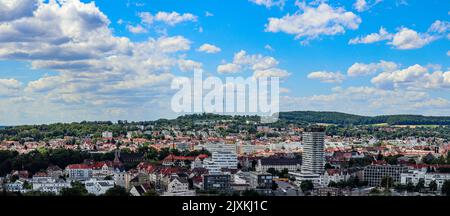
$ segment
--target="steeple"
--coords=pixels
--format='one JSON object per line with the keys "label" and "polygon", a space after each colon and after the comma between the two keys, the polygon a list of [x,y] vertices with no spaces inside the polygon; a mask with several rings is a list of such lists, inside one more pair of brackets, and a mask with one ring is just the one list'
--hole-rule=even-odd
{"label": "steeple", "polygon": [[117,149],[115,151],[115,157],[113,163],[114,168],[120,168],[122,166],[122,162],[120,160],[120,151],[121,150]]}

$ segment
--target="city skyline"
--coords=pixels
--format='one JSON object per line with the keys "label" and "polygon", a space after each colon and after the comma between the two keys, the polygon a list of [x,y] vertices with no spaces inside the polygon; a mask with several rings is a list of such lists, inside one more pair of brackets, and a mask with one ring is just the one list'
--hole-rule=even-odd
{"label": "city skyline", "polygon": [[233,1],[227,4],[217,1],[123,1],[112,4],[106,0],[86,1],[73,0],[57,1],[22,0],[16,1],[0,0],[0,98],[0,125],[34,124],[91,120],[114,120],[124,119],[132,121],[172,118],[178,116],[168,109],[174,91],[170,89],[170,81],[175,77],[192,75],[195,70],[202,70],[205,75],[218,77],[235,76],[249,77],[268,76],[280,77],[280,111],[303,110],[337,111],[362,115],[403,114],[418,114],[440,116],[450,115],[450,74],[449,70],[450,8],[442,1],[397,0],[393,1],[372,0],[332,1],[254,0]]}

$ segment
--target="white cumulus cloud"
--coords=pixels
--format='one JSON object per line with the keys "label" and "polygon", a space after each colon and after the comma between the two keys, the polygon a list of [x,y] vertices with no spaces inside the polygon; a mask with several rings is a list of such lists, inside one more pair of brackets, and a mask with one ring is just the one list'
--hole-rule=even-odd
{"label": "white cumulus cloud", "polygon": [[202,45],[196,50],[198,51],[208,53],[217,53],[221,51],[221,48],[220,48],[216,46],[211,44],[206,43]]}
{"label": "white cumulus cloud", "polygon": [[293,14],[288,14],[281,18],[269,18],[268,23],[266,26],[265,31],[270,32],[282,32],[294,35],[296,39],[302,39],[309,40],[317,38],[323,35],[336,35],[345,33],[346,29],[350,29],[353,30],[358,28],[361,22],[361,18],[355,14],[346,10],[342,7],[335,8],[323,2],[316,7],[308,5],[305,3],[299,3],[300,10]]}
{"label": "white cumulus cloud", "polygon": [[387,71],[393,71],[397,69],[398,65],[397,64],[393,62],[385,61],[382,60],[378,63],[371,63],[367,64],[363,63],[356,63],[352,65],[352,66],[348,68],[347,73],[350,76],[359,76],[375,74],[375,73]]}
{"label": "white cumulus cloud", "polygon": [[316,72],[312,72],[306,76],[310,79],[316,79],[320,81],[320,82],[329,83],[340,83],[344,81],[346,76],[341,73],[337,72],[318,71],[316,71]]}
{"label": "white cumulus cloud", "polygon": [[285,3],[286,0],[248,0],[251,2],[258,5],[265,6],[266,8],[270,8],[274,6],[276,6],[282,8],[284,7]]}

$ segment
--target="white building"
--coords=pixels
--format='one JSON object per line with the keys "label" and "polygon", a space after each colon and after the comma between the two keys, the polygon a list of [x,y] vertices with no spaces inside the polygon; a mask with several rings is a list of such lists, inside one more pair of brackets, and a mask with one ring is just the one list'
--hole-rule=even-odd
{"label": "white building", "polygon": [[93,175],[93,170],[91,166],[83,164],[73,164],[66,167],[66,172],[71,180],[82,181],[83,181],[90,179]]}
{"label": "white building", "polygon": [[4,189],[9,192],[18,192],[25,193],[27,190],[24,189],[24,181],[20,180],[17,180],[14,182],[4,184]]}
{"label": "white building", "polygon": [[300,160],[302,159],[294,158],[261,158],[263,159],[258,159],[258,162],[256,167],[256,171],[262,172],[266,172],[268,169],[272,168],[278,171],[282,171],[282,170],[286,169],[289,171],[295,171],[300,170],[302,161]]}
{"label": "white building", "polygon": [[90,193],[96,195],[101,195],[105,193],[106,193],[107,190],[114,187],[114,181],[112,180],[103,180],[91,179],[85,182],[85,187],[89,194]]}
{"label": "white building", "polygon": [[438,191],[440,191],[442,187],[442,186],[446,180],[450,180],[450,173],[427,173],[426,171],[416,170],[412,170],[405,173],[401,173],[400,176],[400,183],[405,185],[409,183],[410,181],[413,185],[417,185],[420,179],[424,179],[425,187],[429,187],[429,185],[432,181],[436,181]]}
{"label": "white building", "polygon": [[230,152],[213,152],[211,158],[204,159],[203,164],[204,162],[204,167],[208,170],[210,174],[214,173],[216,174],[220,174],[222,169],[224,168],[231,169],[237,169],[237,166],[238,162],[236,153]]}
{"label": "white building", "polygon": [[170,181],[167,187],[167,189],[163,196],[195,196],[195,191],[193,190],[189,190],[189,184],[187,180],[183,178],[181,178],[177,176],[172,176]]}
{"label": "white building", "polygon": [[[237,145],[235,144],[230,144],[219,142],[209,142],[205,144],[204,148],[210,152],[230,152],[237,153]],[[200,150],[199,148],[198,150]],[[195,150],[195,147],[194,148]]]}
{"label": "white building", "polygon": [[324,170],[324,143],[325,133],[323,128],[307,128],[303,134],[304,151],[303,152],[303,162],[301,170],[302,174],[317,174],[321,175]]}
{"label": "white building", "polygon": [[326,187],[328,186],[330,182],[334,182],[337,183],[343,181],[347,181],[350,177],[351,176],[347,173],[342,172],[338,170],[327,170],[324,174],[320,176],[321,180],[320,181],[321,186]]}
{"label": "white building", "polygon": [[130,173],[129,175],[126,171],[122,171],[118,170],[114,173],[114,178],[115,184],[124,188],[127,190],[130,188],[130,182],[131,178]]}
{"label": "white building", "polygon": [[65,188],[71,188],[71,186],[70,182],[67,182],[62,179],[48,179],[44,180],[42,179],[37,181],[33,180],[32,179],[31,185],[32,183],[32,190],[35,191],[48,192],[53,193],[58,195],[64,187]]}
{"label": "white building", "polygon": [[289,172],[288,174],[295,179],[294,183],[298,186],[300,186],[301,182],[304,181],[311,181],[316,187],[318,186],[322,186],[322,180],[321,175],[313,173],[307,174],[309,173],[293,172]]}
{"label": "white building", "polygon": [[109,139],[113,138],[113,133],[108,131],[104,131],[106,132],[102,132],[102,137],[105,138]]}

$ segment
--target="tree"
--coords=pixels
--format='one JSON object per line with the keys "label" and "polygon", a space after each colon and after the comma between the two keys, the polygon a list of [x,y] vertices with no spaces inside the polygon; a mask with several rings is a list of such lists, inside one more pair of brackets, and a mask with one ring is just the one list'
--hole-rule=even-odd
{"label": "tree", "polygon": [[278,176],[281,178],[288,178],[289,176],[289,170],[286,168],[285,168],[282,170],[281,171]]}
{"label": "tree", "polygon": [[126,190],[125,188],[119,186],[115,186],[109,189],[105,192],[104,196],[129,196],[129,194]]}
{"label": "tree", "polygon": [[150,190],[144,193],[143,196],[159,196],[159,194],[153,189],[151,190]]}
{"label": "tree", "polygon": [[312,181],[310,180],[304,180],[306,181],[302,181],[300,185],[301,190],[304,192],[309,191],[314,189],[314,186]]}
{"label": "tree", "polygon": [[73,187],[69,188],[63,188],[61,191],[61,196],[87,196],[89,195],[86,189],[83,184],[80,184],[82,183],[75,181],[77,182],[72,182],[71,185]]}
{"label": "tree", "polygon": [[412,182],[408,182],[406,186],[406,190],[409,192],[413,192],[415,187],[414,188],[414,184]]}
{"label": "tree", "polygon": [[332,181],[330,181],[328,185],[328,187],[338,187],[338,184],[336,182]]}
{"label": "tree", "polygon": [[446,180],[443,184],[442,187],[441,191],[443,192],[441,193],[447,196],[450,196],[450,180]]}
{"label": "tree", "polygon": [[23,186],[23,188],[31,190],[32,188],[32,183],[31,185],[28,181],[24,181]]}
{"label": "tree", "polygon": [[415,188],[417,192],[421,192],[419,191],[423,189],[424,187],[425,189],[425,183],[424,179],[419,179],[419,181],[416,186]]}
{"label": "tree", "polygon": [[386,177],[383,177],[381,182],[381,186],[386,188],[387,189],[391,188],[393,185],[393,181],[392,177],[388,176],[384,176]]}
{"label": "tree", "polygon": [[267,171],[269,173],[273,175],[271,176],[278,176],[279,173],[275,168],[271,167],[272,168],[268,168]]}
{"label": "tree", "polygon": [[272,184],[271,189],[273,190],[277,190],[278,186],[278,184],[274,181],[272,181]]}
{"label": "tree", "polygon": [[437,184],[434,180],[430,182],[429,185],[430,191],[437,191]]}

